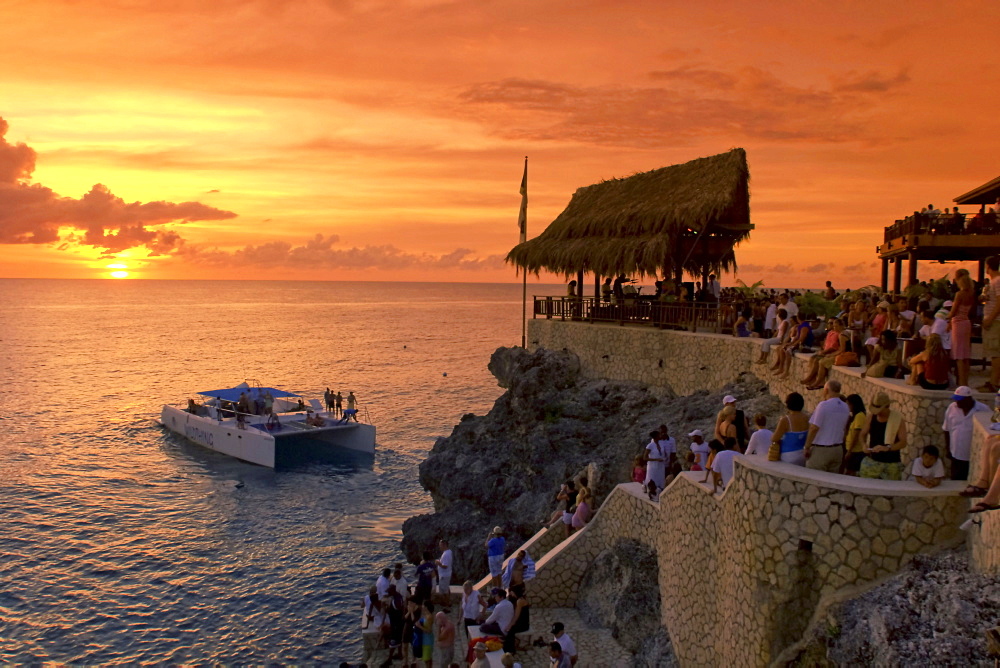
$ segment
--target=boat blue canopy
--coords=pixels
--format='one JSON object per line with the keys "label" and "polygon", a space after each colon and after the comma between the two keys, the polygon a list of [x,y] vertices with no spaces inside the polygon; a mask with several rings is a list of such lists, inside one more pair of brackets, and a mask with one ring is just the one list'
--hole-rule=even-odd
{"label": "boat blue canopy", "polygon": [[209,391],[201,391],[196,394],[221,399],[225,401],[236,402],[238,401],[242,392],[247,392],[252,399],[269,391],[273,398],[294,397],[299,397],[300,395],[274,388],[264,387],[236,387]]}

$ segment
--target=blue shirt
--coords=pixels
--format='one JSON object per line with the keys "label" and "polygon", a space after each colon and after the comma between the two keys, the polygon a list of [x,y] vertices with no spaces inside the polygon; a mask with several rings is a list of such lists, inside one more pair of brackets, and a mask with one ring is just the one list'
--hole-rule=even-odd
{"label": "blue shirt", "polygon": [[505,539],[502,537],[496,537],[489,540],[487,545],[488,549],[488,556],[503,556],[505,549]]}
{"label": "blue shirt", "polygon": [[417,567],[416,571],[417,581],[419,586],[428,587],[432,586],[433,582],[433,574],[436,568],[434,564],[429,562],[424,562]]}

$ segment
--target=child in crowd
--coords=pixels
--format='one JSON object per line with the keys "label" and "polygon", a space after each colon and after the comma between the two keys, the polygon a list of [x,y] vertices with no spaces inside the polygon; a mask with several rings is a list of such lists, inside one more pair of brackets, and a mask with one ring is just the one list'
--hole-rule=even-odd
{"label": "child in crowd", "polygon": [[691,471],[701,471],[705,469],[700,465],[698,456],[693,452],[689,452],[687,455],[686,460],[688,464],[688,469]]}
{"label": "child in crowd", "polygon": [[767,416],[762,413],[757,413],[754,417],[754,422],[756,426],[756,430],[750,437],[745,454],[748,455],[756,455],[765,459],[767,458],[768,453],[773,432],[766,428],[767,422]]}
{"label": "child in crowd", "polygon": [[711,451],[706,465],[705,467],[706,475],[701,482],[707,484],[712,476],[712,465],[717,454],[725,449],[723,443],[717,439],[712,439],[708,444]]}
{"label": "child in crowd", "polygon": [[634,482],[643,483],[645,479],[646,471],[644,462],[644,458],[641,454],[634,458],[633,462],[632,481]]}
{"label": "child in crowd", "polygon": [[914,460],[912,468],[912,474],[916,481],[923,486],[929,488],[937,487],[945,477],[944,467],[940,457],[939,449],[933,445],[928,445],[923,448],[921,458]]}

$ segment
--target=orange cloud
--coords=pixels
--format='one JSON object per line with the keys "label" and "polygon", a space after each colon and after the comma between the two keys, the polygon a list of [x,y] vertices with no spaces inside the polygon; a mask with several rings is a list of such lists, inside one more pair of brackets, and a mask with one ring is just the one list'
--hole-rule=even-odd
{"label": "orange cloud", "polygon": [[[44,185],[27,183],[35,168],[36,152],[23,143],[11,144],[4,137],[10,125],[0,117],[0,244],[43,244],[59,241],[62,228],[84,231],[82,235],[71,234],[67,237],[72,244],[90,246],[111,253],[142,246],[155,255],[168,253],[183,243],[176,231],[148,228],[177,222],[223,220],[235,217],[234,213],[207,206],[197,202],[170,203],[165,201],[128,203],[112,194],[104,185],[97,184],[80,199],[60,196]],[[60,248],[70,247],[68,242]]]}

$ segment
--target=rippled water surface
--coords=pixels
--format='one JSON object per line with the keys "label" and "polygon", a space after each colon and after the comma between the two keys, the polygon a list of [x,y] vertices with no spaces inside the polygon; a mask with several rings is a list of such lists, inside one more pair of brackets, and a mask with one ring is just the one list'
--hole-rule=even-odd
{"label": "rippled water surface", "polygon": [[[329,662],[359,659],[359,599],[382,566],[401,559],[398,543],[401,521],[431,507],[417,480],[417,466],[437,436],[447,434],[463,413],[485,411],[501,392],[485,365],[496,346],[520,343],[520,285],[251,282],[63,281],[0,280],[0,380],[0,662]],[[161,403],[183,402],[196,391],[232,386],[246,378],[319,398],[325,387],[355,392],[379,430],[374,468],[350,460],[275,472],[212,453],[163,430],[156,421]]]}

